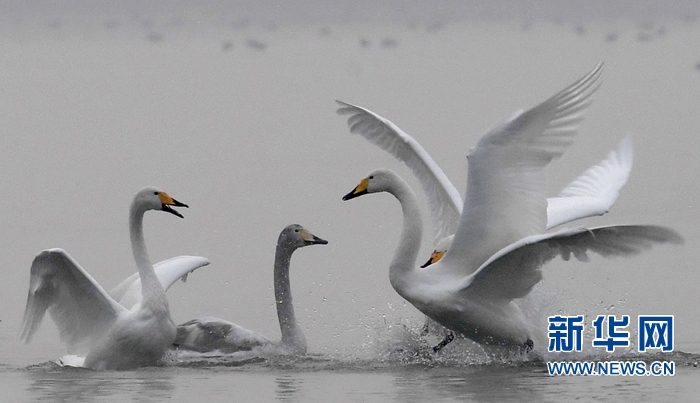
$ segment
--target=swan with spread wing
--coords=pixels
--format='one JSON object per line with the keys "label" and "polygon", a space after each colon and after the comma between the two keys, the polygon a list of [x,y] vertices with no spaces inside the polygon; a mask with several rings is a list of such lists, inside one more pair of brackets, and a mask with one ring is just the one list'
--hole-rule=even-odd
{"label": "swan with spread wing", "polygon": [[61,341],[67,345],[68,353],[85,357],[84,366],[93,369],[126,369],[157,364],[161,361],[176,336],[176,328],[171,318],[165,292],[177,279],[210,262],[205,258],[190,256],[179,257],[160,263],[158,273],[151,264],[143,238],[143,217],[145,212],[151,210],[164,211],[183,218],[173,207],[189,207],[174,199],[165,192],[153,187],[145,187],[136,193],[131,204],[129,216],[130,240],[138,274],[128,278],[110,294],[106,291],[62,249],[51,249],[43,251],[36,256],[31,266],[29,293],[23,320],[21,334],[25,342],[29,342],[38,329],[47,310],[59,329]]}
{"label": "swan with spread wing", "polygon": [[[389,153],[407,166],[418,180],[427,198],[434,235],[433,241],[434,250],[425,266],[435,263],[443,256],[453,241],[463,206],[461,195],[439,166],[421,145],[415,139],[389,120],[365,108],[340,101],[336,101],[340,106],[337,114],[348,115],[348,123],[351,133],[358,134]],[[605,160],[591,167],[564,188],[557,197],[547,198],[547,229],[580,219],[607,213],[617,200],[620,191],[627,181],[632,167],[633,153],[631,138],[627,138],[621,142],[617,150],[611,151]],[[603,64],[599,64],[587,77],[587,91],[578,102],[579,111],[570,111],[577,113],[569,124],[573,127],[582,117],[582,113],[590,102],[590,97],[599,84]]]}
{"label": "swan with spread wing", "polygon": [[571,255],[584,262],[589,251],[606,257],[634,255],[658,243],[682,243],[682,238],[674,231],[665,227],[645,225],[565,229],[546,234],[548,218],[544,168],[552,159],[560,157],[573,140],[581,111],[586,107],[595,88],[601,66],[544,102],[526,111],[520,111],[489,130],[469,153],[466,197],[452,245],[441,260],[425,268],[417,268],[416,261],[422,238],[422,225],[420,209],[414,192],[395,172],[383,169],[373,171],[342,199],[349,200],[368,193],[388,192],[399,200],[403,213],[403,225],[399,242],[389,269],[390,282],[398,293],[431,319],[480,343],[530,349],[535,331],[513,299],[525,297],[542,276],[541,266],[558,256],[568,259]]}

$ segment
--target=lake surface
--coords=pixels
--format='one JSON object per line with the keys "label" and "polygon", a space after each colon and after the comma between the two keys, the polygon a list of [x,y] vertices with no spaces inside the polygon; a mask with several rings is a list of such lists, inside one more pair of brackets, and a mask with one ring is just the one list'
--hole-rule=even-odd
{"label": "lake surface", "polygon": [[[575,399],[617,401],[694,401],[700,390],[697,363],[700,352],[698,242],[700,95],[700,11],[690,3],[655,13],[653,7],[602,17],[599,11],[579,5],[556,17],[545,8],[522,14],[454,4],[402,6],[389,1],[373,10],[371,5],[316,8],[302,1],[298,8],[235,5],[212,2],[206,7],[129,6],[117,11],[104,3],[92,8],[76,0],[64,9],[10,5],[0,24],[3,121],[0,206],[0,263],[5,274],[0,302],[0,390],[8,401],[232,401],[374,402],[395,401],[567,401]],[[345,117],[336,115],[336,99],[364,106],[391,120],[419,140],[462,192],[466,181],[466,154],[485,130],[514,111],[537,104],[591,70],[600,61],[605,62],[603,80],[574,145],[548,169],[552,195],[631,134],[636,148],[632,176],[609,214],[583,221],[579,225],[654,224],[672,227],[685,237],[684,246],[660,246],[633,258],[608,260],[593,255],[589,263],[555,261],[545,266],[544,279],[528,302],[534,316],[585,314],[588,321],[598,315],[675,315],[675,351],[669,354],[589,351],[563,358],[576,360],[675,361],[674,377],[548,376],[546,361],[564,359],[544,352],[540,342],[532,355],[495,359],[466,342],[450,344],[442,355],[395,355],[396,346],[416,346],[422,316],[390,288],[387,269],[401,229],[400,209],[394,199],[383,194],[345,203],[340,200],[373,168],[394,168],[416,191],[420,187],[405,166],[348,130]],[[154,212],[145,218],[146,242],[154,262],[182,254],[206,256],[213,262],[167,292],[173,318],[178,323],[203,315],[225,318],[273,338],[279,337],[272,286],[272,266],[276,237],[286,224],[300,223],[330,244],[297,251],[290,264],[296,314],[309,342],[309,357],[267,359],[175,356],[164,366],[124,372],[97,372],[59,366],[53,362],[66,354],[52,320],[46,317],[33,342],[25,346],[18,339],[32,258],[43,249],[61,246],[108,289],[135,271],[128,238],[127,211],[132,195],[144,185],[156,185],[190,206],[182,220]],[[421,253],[427,257],[433,245],[426,236]]]}

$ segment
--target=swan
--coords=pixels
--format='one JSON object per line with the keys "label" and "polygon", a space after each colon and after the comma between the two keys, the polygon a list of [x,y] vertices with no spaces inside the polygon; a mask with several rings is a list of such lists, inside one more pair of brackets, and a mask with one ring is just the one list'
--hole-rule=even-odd
{"label": "swan", "polygon": [[[340,107],[336,112],[341,115],[349,115],[348,122],[351,133],[358,134],[389,153],[409,167],[418,180],[427,198],[434,233],[433,244],[434,248],[428,260],[420,267],[424,268],[440,260],[452,244],[462,210],[463,202],[458,191],[439,166],[421,145],[415,139],[389,120],[363,107],[336,100]],[[617,151],[611,151],[606,159],[591,167],[564,188],[557,197],[547,199],[547,230],[574,220],[607,213],[617,200],[620,191],[627,181],[632,167],[633,154],[631,138],[628,137],[621,142]],[[588,76],[590,91],[586,97],[591,96],[599,84],[603,66],[600,62]],[[422,332],[425,336],[430,333],[445,333],[445,329],[438,329],[433,322],[426,318]],[[579,104],[581,113],[587,108],[589,101],[581,100]],[[438,350],[447,343],[441,343],[433,349]],[[451,335],[445,334],[445,341],[451,339]]]}
{"label": "swan", "polygon": [[[389,120],[363,107],[340,101],[335,101],[341,106],[336,112],[341,115],[349,115],[348,122],[351,133],[356,133],[389,153],[409,167],[418,180],[427,198],[434,234],[434,250],[424,266],[437,262],[444,254],[451,244],[458,225],[463,203],[458,191],[439,166],[421,145],[415,139]],[[617,200],[620,191],[627,181],[632,167],[632,147],[631,138],[626,138],[620,144],[617,151],[611,151],[606,159],[591,167],[564,188],[557,197],[547,199],[547,230],[574,220],[607,213]],[[598,85],[603,66],[601,62],[588,76],[589,85],[596,84],[586,96],[592,95]],[[586,108],[589,102],[579,101],[580,113]]]}
{"label": "swan", "polygon": [[93,369],[126,369],[157,364],[164,356],[176,335],[176,327],[171,318],[164,290],[176,280],[200,265],[207,263],[206,259],[193,257],[176,258],[161,266],[172,275],[159,278],[150,262],[143,237],[143,214],[149,210],[159,210],[184,217],[172,207],[189,207],[154,187],[145,187],[136,193],[130,207],[129,222],[132,251],[138,270],[138,279],[134,278],[117,289],[116,297],[122,298],[136,287],[141,289],[141,297],[129,308],[117,302],[82,268],[63,250],[58,248],[41,251],[34,259],[31,266],[29,291],[21,331],[21,338],[28,344],[38,329],[47,310],[58,327],[61,339],[67,346],[69,354],[85,357],[84,366]]}
{"label": "swan", "polygon": [[634,255],[658,243],[681,244],[683,238],[672,229],[650,225],[621,225],[593,228],[562,229],[547,234],[547,201],[544,191],[545,179],[543,169],[551,160],[560,156],[571,143],[576,131],[573,125],[579,118],[578,114],[587,104],[597,77],[597,69],[534,108],[518,112],[483,135],[469,154],[466,198],[452,246],[439,261],[425,268],[415,267],[422,236],[422,225],[420,209],[415,195],[406,182],[394,172],[386,169],[374,170],[342,199],[349,200],[369,193],[388,192],[399,201],[403,212],[403,224],[400,240],[389,268],[390,283],[397,292],[425,315],[446,327],[482,344],[529,350],[534,347],[533,338],[537,331],[513,300],[525,297],[542,278],[541,266],[558,256],[569,259],[571,255],[584,262],[589,251],[608,257]]}
{"label": "swan", "polygon": [[317,244],[327,244],[328,242],[314,235],[300,225],[293,224],[284,228],[279,235],[276,249],[274,267],[274,288],[277,311],[281,333],[281,341],[276,342],[256,332],[244,328],[236,324],[217,318],[206,317],[192,320],[178,326],[178,334],[174,344],[178,349],[200,352],[210,352],[217,351],[224,354],[251,351],[255,354],[266,355],[272,354],[279,355],[306,355],[307,347],[306,339],[301,328],[297,323],[292,302],[292,298],[289,277],[289,269],[291,257],[295,250],[305,246]]}

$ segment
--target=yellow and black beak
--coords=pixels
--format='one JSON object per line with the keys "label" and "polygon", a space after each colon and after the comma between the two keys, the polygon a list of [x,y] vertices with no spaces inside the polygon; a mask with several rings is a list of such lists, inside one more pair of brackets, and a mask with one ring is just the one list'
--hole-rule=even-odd
{"label": "yellow and black beak", "polygon": [[438,262],[444,255],[447,252],[443,251],[433,251],[428,261],[420,267],[425,268],[433,264]]}
{"label": "yellow and black beak", "polygon": [[356,187],[349,193],[344,196],[343,196],[342,200],[345,201],[349,200],[354,198],[368,193],[367,191],[369,180],[368,178],[364,178]]}
{"label": "yellow and black beak", "polygon": [[321,244],[328,244],[328,241],[327,241],[316,236],[311,233],[307,230],[302,230],[301,235],[302,238],[306,244],[306,245]]}
{"label": "yellow and black beak", "polygon": [[165,192],[159,192],[159,197],[162,204],[161,206],[161,210],[175,215],[181,218],[185,218],[182,214],[172,208],[171,206],[176,207],[183,207],[188,208],[189,206],[174,199]]}

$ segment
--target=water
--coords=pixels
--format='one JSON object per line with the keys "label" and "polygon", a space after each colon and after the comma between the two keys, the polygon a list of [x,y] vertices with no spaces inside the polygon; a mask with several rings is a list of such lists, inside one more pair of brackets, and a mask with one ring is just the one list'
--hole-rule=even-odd
{"label": "water", "polygon": [[495,362],[479,365],[417,361],[340,360],[317,356],[263,360],[228,361],[224,359],[201,361],[122,372],[98,372],[81,369],[65,368],[49,363],[14,369],[2,368],[2,384],[6,397],[15,401],[172,401],[194,401],[203,398],[213,402],[237,400],[252,401],[314,402],[331,400],[342,402],[379,402],[464,401],[485,402],[526,401],[554,402],[576,398],[611,401],[658,401],[659,397],[667,401],[691,401],[700,389],[697,385],[697,356],[674,354],[663,358],[675,360],[678,367],[676,376],[639,378],[624,377],[549,377],[542,362]]}
{"label": "water", "polygon": [[[148,400],[272,401],[444,401],[691,400],[698,393],[696,364],[700,350],[696,256],[700,161],[697,157],[700,28],[694,3],[636,9],[628,13],[581,5],[562,10],[560,6],[518,7],[444,3],[438,8],[421,3],[348,6],[324,9],[303,3],[299,8],[229,6],[212,1],[209,7],[129,6],[119,10],[78,4],[61,10],[13,5],[0,23],[3,135],[0,144],[0,226],[0,262],[4,274],[0,296],[0,390],[13,401]],[[418,189],[407,169],[362,139],[349,134],[344,118],[335,114],[335,98],[365,106],[390,119],[419,140],[461,190],[466,180],[466,151],[490,125],[519,108],[533,106],[590,70],[600,60],[605,62],[604,81],[571,149],[550,168],[551,195],[631,134],[635,137],[635,164],[631,179],[610,213],[582,224],[645,223],[671,226],[687,239],[684,247],[659,247],[631,259],[605,260],[594,256],[589,264],[555,261],[546,266],[540,289],[546,297],[529,307],[541,314],[630,314],[673,314],[676,326],[675,352],[662,360],[675,360],[678,373],[672,377],[549,377],[544,362],[551,357],[492,359],[470,346],[455,344],[439,357],[401,358],[386,354],[396,337],[393,328],[419,329],[422,317],[390,288],[386,271],[399,234],[400,210],[390,197],[373,196],[346,203],[339,200],[369,171],[382,166],[396,170]],[[203,315],[222,317],[273,338],[279,336],[271,284],[274,244],[282,227],[297,221],[330,244],[296,251],[290,268],[296,313],[309,343],[310,356],[298,359],[210,359],[200,362],[180,357],[166,366],[125,372],[97,372],[58,367],[50,362],[65,354],[52,321],[47,317],[31,345],[21,345],[17,336],[25,303],[31,259],[44,248],[63,247],[107,289],[134,272],[127,234],[126,210],[134,191],[145,185],[157,185],[190,206],[183,220],[153,212],[145,218],[146,243],[154,261],[185,253],[207,256],[213,263],[168,292],[172,315],[178,323]],[[605,353],[588,352],[575,359],[609,359]],[[654,357],[630,353],[620,356],[627,360]],[[427,257],[431,246],[426,238],[422,254]]]}

